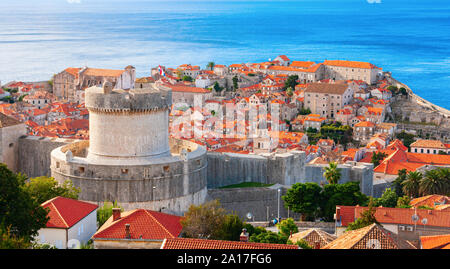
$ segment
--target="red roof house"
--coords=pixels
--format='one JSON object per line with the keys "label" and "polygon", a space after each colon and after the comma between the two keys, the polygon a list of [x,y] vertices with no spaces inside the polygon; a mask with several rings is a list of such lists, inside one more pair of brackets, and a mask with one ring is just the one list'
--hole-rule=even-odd
{"label": "red roof house", "polygon": [[58,196],[45,202],[41,205],[43,208],[48,210],[49,221],[46,223],[46,228],[39,229],[37,241],[43,244],[49,244],[59,248],[75,248],[81,244],[87,242],[95,232],[97,230],[96,215],[96,211],[99,205],[81,201]]}

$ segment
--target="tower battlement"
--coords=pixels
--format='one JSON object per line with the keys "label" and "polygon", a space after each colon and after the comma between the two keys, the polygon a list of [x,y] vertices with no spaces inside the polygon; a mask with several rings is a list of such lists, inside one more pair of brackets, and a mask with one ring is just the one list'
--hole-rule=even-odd
{"label": "tower battlement", "polygon": [[91,113],[92,111],[99,112],[150,112],[158,110],[164,110],[170,108],[172,101],[172,96],[171,89],[164,87],[159,87],[155,86],[143,88],[127,90],[117,89],[113,89],[109,83],[105,83],[103,87],[96,87],[98,86],[91,87],[85,90],[85,106]]}

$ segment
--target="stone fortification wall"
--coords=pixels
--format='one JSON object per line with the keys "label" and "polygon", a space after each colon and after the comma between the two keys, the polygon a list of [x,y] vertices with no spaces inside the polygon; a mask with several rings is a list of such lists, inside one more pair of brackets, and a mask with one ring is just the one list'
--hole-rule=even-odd
{"label": "stone fortification wall", "polygon": [[[207,201],[218,199],[222,206],[222,207],[237,214],[241,218],[247,221],[247,213],[250,213],[255,217],[249,221],[269,221],[278,216],[278,202],[280,199],[280,217],[284,219],[288,217],[288,211],[284,206],[284,202],[278,195],[278,185],[274,185],[273,187],[267,188],[241,188],[219,189],[212,189],[208,190]],[[301,217],[299,214],[290,211],[289,216],[297,220]],[[280,197],[286,193],[287,188],[281,187],[281,193]]]}
{"label": "stone fortification wall", "polygon": [[[348,163],[341,165],[337,165],[341,170],[341,178],[338,183],[355,182],[359,182],[360,184],[361,192],[367,195],[372,195],[373,189],[373,164],[350,162],[346,162]],[[320,184],[328,184],[324,176],[323,177],[324,169],[329,165],[323,164],[307,164],[305,168],[305,180],[301,183],[310,182],[314,182]]]}
{"label": "stone fortification wall", "polygon": [[298,151],[290,151],[292,152],[279,154],[262,154],[258,155],[248,154],[220,153],[208,152],[208,188],[215,188],[245,182],[256,182],[268,184],[271,183],[278,183],[284,185],[290,185],[304,180],[305,153]]}
{"label": "stone fortification wall", "polygon": [[19,138],[18,153],[18,171],[25,174],[29,177],[50,176],[51,174],[50,166],[51,162],[51,151],[59,147],[78,141],[71,139],[54,138],[31,136],[23,136]]}
{"label": "stone fortification wall", "polygon": [[144,208],[154,210],[164,210],[175,214],[179,214],[188,209],[189,205],[202,203],[206,195],[206,150],[202,147],[198,147],[193,151],[174,152],[172,156],[157,158],[146,163],[135,165],[123,164],[107,165],[90,163],[88,159],[71,155],[71,151],[63,152],[61,147],[52,151],[52,159],[51,164],[52,176],[60,182],[70,179],[76,187],[81,189],[79,199],[92,202],[117,201],[124,209]]}

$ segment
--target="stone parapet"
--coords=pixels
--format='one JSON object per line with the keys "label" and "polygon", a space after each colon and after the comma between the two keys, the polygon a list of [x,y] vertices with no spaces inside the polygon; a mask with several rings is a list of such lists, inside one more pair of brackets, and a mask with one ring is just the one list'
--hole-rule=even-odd
{"label": "stone parapet", "polygon": [[165,87],[152,85],[151,87],[127,90],[115,89],[108,90],[108,84],[103,87],[92,87],[85,90],[85,106],[90,111],[110,113],[119,112],[151,112],[157,110],[166,109],[170,108],[172,101],[172,94],[170,89]]}

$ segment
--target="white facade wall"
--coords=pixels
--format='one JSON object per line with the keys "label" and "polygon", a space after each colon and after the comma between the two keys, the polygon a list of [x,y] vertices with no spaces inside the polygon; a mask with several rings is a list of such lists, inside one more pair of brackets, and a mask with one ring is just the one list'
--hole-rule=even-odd
{"label": "white facade wall", "polygon": [[42,244],[48,244],[54,246],[59,249],[71,248],[72,246],[67,244],[73,239],[77,240],[81,244],[86,244],[97,230],[97,209],[90,213],[90,214],[68,229],[60,228],[43,228],[38,231],[38,235],[35,239],[36,242]]}
{"label": "white facade wall", "polygon": [[439,151],[442,151],[448,153],[450,152],[450,150],[446,149],[429,148],[415,147],[411,147],[411,148],[410,152],[415,153],[435,154],[439,154]]}
{"label": "white facade wall", "polygon": [[35,237],[35,241],[40,244],[48,244],[54,246],[59,249],[63,249],[67,248],[67,229],[57,228],[43,228],[38,231],[38,235],[39,236]]}
{"label": "white facade wall", "polygon": [[[96,209],[87,216],[73,226],[69,228],[68,233],[68,241],[69,243],[71,239],[75,239],[77,240],[82,244],[86,244],[91,238],[95,233],[97,230],[97,209]],[[71,248],[70,244],[68,247]]]}

